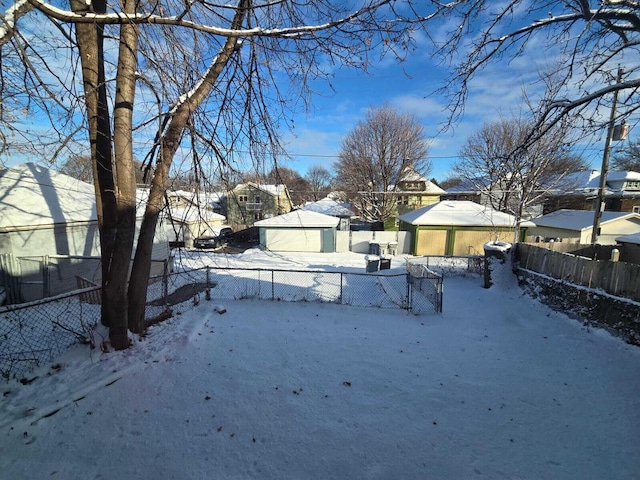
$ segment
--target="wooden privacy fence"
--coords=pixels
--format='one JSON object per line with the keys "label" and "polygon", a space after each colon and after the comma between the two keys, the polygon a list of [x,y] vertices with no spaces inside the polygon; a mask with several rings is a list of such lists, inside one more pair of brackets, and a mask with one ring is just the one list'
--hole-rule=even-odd
{"label": "wooden privacy fence", "polygon": [[517,243],[516,257],[519,267],[572,283],[594,289],[599,289],[613,295],[640,301],[640,265],[623,262],[614,262],[607,260],[597,260],[565,253],[552,251],[546,248],[524,243]]}

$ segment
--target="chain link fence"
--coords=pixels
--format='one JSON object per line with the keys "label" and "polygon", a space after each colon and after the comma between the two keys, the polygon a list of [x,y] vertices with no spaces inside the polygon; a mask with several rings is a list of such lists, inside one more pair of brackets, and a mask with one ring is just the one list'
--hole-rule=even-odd
{"label": "chain link fence", "polygon": [[7,380],[12,377],[33,369],[65,352],[73,345],[79,343],[91,343],[93,330],[100,320],[100,304],[86,303],[87,297],[99,290],[98,286],[24,304],[0,307],[0,376]]}
{"label": "chain link fence", "polygon": [[[147,324],[153,324],[171,316],[171,306],[187,303],[197,304],[202,300],[260,299],[297,302],[322,302],[363,307],[405,309],[414,313],[442,312],[442,276],[425,269],[408,267],[408,273],[372,273],[208,267],[176,273],[169,273],[167,267],[164,274],[149,279],[145,316]],[[0,307],[0,375],[7,380],[52,360],[78,342],[92,344],[92,332],[100,320],[100,287],[91,287],[50,298],[19,305]]]}

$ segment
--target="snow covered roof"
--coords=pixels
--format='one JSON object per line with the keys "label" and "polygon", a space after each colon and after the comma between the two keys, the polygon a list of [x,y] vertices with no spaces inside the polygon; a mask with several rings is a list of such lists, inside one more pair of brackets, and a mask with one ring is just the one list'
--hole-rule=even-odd
{"label": "snow covered roof", "polygon": [[607,175],[607,181],[619,182],[620,181],[640,181],[640,173],[632,171],[610,171]]}
{"label": "snow covered roof", "polygon": [[335,217],[312,211],[304,210],[295,210],[288,213],[255,222],[254,225],[260,227],[319,227],[334,227],[338,225],[339,219]]}
{"label": "snow covered roof", "polygon": [[75,222],[87,222],[97,220],[95,205],[95,193],[92,185],[34,163],[27,163],[0,171],[0,228],[12,228],[29,226],[48,225]]}
{"label": "snow covered roof", "polygon": [[224,194],[217,192],[201,191],[195,192],[184,190],[176,190],[172,191],[167,191],[167,196],[173,196],[183,198],[192,203],[202,206],[216,206],[221,200]]}
{"label": "snow covered roof", "polygon": [[[577,230],[582,231],[593,227],[594,215],[594,211],[562,209],[530,220],[538,227],[546,227],[563,229],[568,230]],[[629,218],[635,218],[640,220],[640,215],[629,212],[618,212],[606,211],[602,213],[600,225],[614,221]]]}
{"label": "snow covered roof", "polygon": [[171,219],[183,223],[199,222],[210,221],[222,221],[226,220],[226,217],[205,208],[198,208],[194,206],[188,207],[174,207],[168,210],[168,214]]}
{"label": "snow covered roof", "polygon": [[[516,220],[515,216],[495,210],[487,206],[482,205],[469,201],[456,201],[446,200],[400,215],[398,218],[403,221],[414,225],[451,226],[482,226],[505,227],[512,227],[516,224]],[[526,227],[528,223],[521,223]]]}
{"label": "snow covered roof", "polygon": [[543,188],[549,190],[550,193],[563,194],[577,192],[587,192],[599,188],[599,184],[600,174],[599,170],[586,170],[582,171],[573,172],[561,175],[553,175],[541,181]]}
{"label": "snow covered roof", "polygon": [[615,238],[616,242],[621,243],[628,243],[633,244],[640,245],[640,232],[632,234],[630,234],[617,237]]}
{"label": "snow covered roof", "polygon": [[349,204],[343,204],[329,198],[325,198],[315,202],[307,202],[302,208],[303,210],[317,212],[336,217],[352,217],[356,214],[345,205]]}
{"label": "snow covered roof", "polygon": [[270,184],[258,184],[251,182],[246,183],[237,185],[234,190],[240,189],[248,187],[252,187],[261,190],[274,196],[278,196],[286,192],[286,185],[282,184],[276,184],[278,185]]}

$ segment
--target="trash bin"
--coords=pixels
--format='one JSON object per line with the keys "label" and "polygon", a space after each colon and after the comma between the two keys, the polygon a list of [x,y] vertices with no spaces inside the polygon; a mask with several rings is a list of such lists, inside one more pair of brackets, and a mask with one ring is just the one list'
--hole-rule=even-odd
{"label": "trash bin", "polygon": [[505,263],[508,255],[512,248],[512,244],[500,241],[495,241],[491,242],[484,243],[484,288],[490,288],[493,283],[491,277],[491,263],[496,262]]}
{"label": "trash bin", "polygon": [[389,270],[391,267],[391,256],[387,255],[382,255],[380,258],[380,270]]}
{"label": "trash bin", "polygon": [[370,241],[369,244],[369,252],[367,252],[371,255],[380,255],[380,245],[378,242],[374,241]]}
{"label": "trash bin", "polygon": [[388,252],[388,242],[379,242],[380,247],[380,251],[379,255],[386,255]]}
{"label": "trash bin", "polygon": [[396,256],[397,254],[398,246],[398,242],[393,241],[388,243],[388,254],[392,256]]}
{"label": "trash bin", "polygon": [[366,266],[366,272],[370,273],[378,271],[379,266],[380,262],[380,257],[377,255],[367,255],[365,256]]}

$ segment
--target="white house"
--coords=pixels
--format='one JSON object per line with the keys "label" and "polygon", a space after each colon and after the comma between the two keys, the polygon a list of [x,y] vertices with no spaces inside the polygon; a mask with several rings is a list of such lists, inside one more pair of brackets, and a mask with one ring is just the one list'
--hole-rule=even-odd
{"label": "white house", "polygon": [[339,218],[307,210],[295,210],[288,213],[256,222],[255,226],[259,228],[260,242],[261,246],[270,250],[277,251],[306,252],[335,252],[336,230],[339,223]]}

